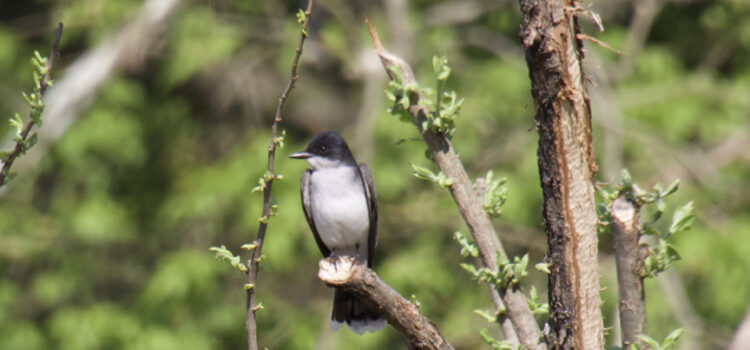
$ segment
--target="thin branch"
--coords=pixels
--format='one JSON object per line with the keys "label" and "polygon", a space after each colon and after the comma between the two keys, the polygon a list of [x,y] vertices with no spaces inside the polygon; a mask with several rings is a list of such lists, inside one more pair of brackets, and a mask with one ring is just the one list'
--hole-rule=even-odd
{"label": "thin branch", "polygon": [[[29,113],[28,119],[16,141],[12,151],[7,156],[4,160],[0,174],[0,188],[6,183],[10,174],[10,169],[17,157],[26,151],[26,143],[32,128],[36,123],[33,115],[34,111]],[[63,28],[63,23],[59,21],[51,48],[51,52],[45,67],[45,73],[39,87],[39,99],[41,100],[47,89],[51,84],[51,73],[55,60],[59,55],[58,47]]]}
{"label": "thin branch", "polygon": [[[107,36],[98,46],[87,51],[66,68],[64,76],[56,80],[47,93],[44,112],[41,118],[45,123],[39,126],[39,141],[36,147],[32,149],[18,166],[27,166],[39,162],[48,145],[58,140],[75,121],[81,111],[90,104],[107,79],[127,67],[138,67],[145,61],[150,48],[163,39],[164,28],[178,8],[181,0],[147,0],[138,11],[138,16],[116,33]],[[5,187],[0,190],[0,197],[5,194]]]}
{"label": "thin branch", "polygon": [[[497,255],[507,256],[487,214],[483,209],[482,204],[472,188],[472,184],[450,141],[442,135],[436,134],[428,128],[424,128],[423,124],[429,111],[418,102],[423,97],[413,91],[410,96],[410,105],[408,109],[418,130],[431,153],[434,160],[444,174],[453,181],[449,188],[458,208],[470,230],[479,249],[482,262],[484,266],[497,272]],[[538,344],[541,332],[522,292],[515,286],[509,286],[506,290],[497,290],[507,309],[507,313],[512,322],[521,344],[528,349],[544,348],[542,344]],[[372,25],[368,20],[368,25],[375,48],[390,78],[395,79],[394,66],[400,69],[402,81],[404,85],[417,82],[412,69],[403,59],[386,51]]]}
{"label": "thin branch", "polygon": [[256,238],[253,242],[254,247],[251,257],[248,261],[248,279],[246,317],[245,321],[248,340],[248,350],[258,350],[257,337],[257,326],[256,313],[259,309],[256,297],[256,288],[259,265],[262,259],[262,249],[269,219],[272,214],[271,191],[273,182],[276,177],[274,170],[275,153],[278,142],[278,129],[282,119],[282,110],[286,101],[298,78],[297,68],[302,52],[304,42],[308,35],[307,32],[314,0],[309,0],[302,25],[301,33],[291,68],[291,77],[278,102],[272,126],[270,141],[268,147],[268,156],[266,178],[263,194],[263,206],[261,219],[258,229]]}
{"label": "thin branch", "polygon": [[596,44],[605,49],[609,50],[618,54],[622,55],[625,54],[621,51],[614,48],[605,42],[585,34],[579,33],[575,35],[578,40],[586,40]]}
{"label": "thin branch", "polygon": [[[511,347],[518,348],[520,342],[514,328],[511,320],[504,314],[497,316],[497,322],[500,324],[505,340],[510,343]],[[501,296],[497,289],[492,286],[493,285],[488,284],[492,301],[498,310],[502,309],[506,309]],[[476,179],[475,184],[476,191],[479,199],[482,200],[486,194],[487,190],[487,184],[484,178],[481,177]]]}
{"label": "thin branch", "polygon": [[385,282],[372,270],[357,262],[355,258],[345,257],[334,261],[330,257],[319,261],[319,278],[329,286],[352,293],[362,301],[371,305],[395,328],[402,333],[409,349],[428,349],[453,350],[453,348],[439,332],[435,324],[420,313],[416,305],[403,297]]}
{"label": "thin branch", "polygon": [[640,334],[646,334],[646,321],[643,279],[642,275],[644,258],[640,253],[639,240],[641,236],[639,218],[639,208],[626,199],[623,194],[612,202],[611,210],[612,218],[612,234],[617,270],[620,324],[622,332],[622,349],[630,349],[632,344],[636,344],[641,348],[645,348],[645,343],[636,336]]}

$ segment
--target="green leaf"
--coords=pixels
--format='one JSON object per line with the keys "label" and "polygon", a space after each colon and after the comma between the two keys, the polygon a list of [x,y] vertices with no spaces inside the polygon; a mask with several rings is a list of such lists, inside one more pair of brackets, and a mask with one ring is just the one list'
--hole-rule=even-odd
{"label": "green leaf", "polygon": [[472,276],[476,277],[480,274],[479,273],[475,266],[471,264],[465,263],[461,263],[460,266],[465,270],[469,272]]}
{"label": "green leaf", "polygon": [[257,247],[256,244],[244,244],[241,246],[241,250],[242,249],[250,251],[254,250]]}
{"label": "green leaf", "polygon": [[246,273],[248,270],[246,266],[240,260],[240,256],[234,256],[223,244],[219,247],[212,247],[208,249],[216,253],[216,259],[227,262],[233,267],[242,273]]}
{"label": "green leaf", "polygon": [[535,265],[535,269],[541,272],[543,272],[547,274],[549,274],[551,273],[549,269],[548,264],[544,262],[540,262]]}
{"label": "green leaf", "polygon": [[689,229],[694,219],[694,210],[692,200],[683,206],[675,210],[674,215],[673,213],[672,223],[669,229],[669,233],[672,234],[685,230]]}
{"label": "green leaf", "polygon": [[27,140],[24,144],[23,150],[22,153],[24,153],[26,152],[34,146],[38,141],[38,137],[37,133],[33,133]]}
{"label": "green leaf", "polygon": [[670,333],[665,339],[662,343],[661,349],[664,350],[670,350],[675,348],[680,337],[681,337],[685,330],[684,328],[678,328],[671,332]]}
{"label": "green leaf", "polygon": [[501,209],[507,199],[508,191],[506,178],[494,179],[494,175],[493,171],[488,171],[484,179],[484,182],[486,187],[486,191],[483,198],[483,209],[492,217],[499,217],[502,213]]}
{"label": "green leaf", "polygon": [[436,78],[439,82],[443,82],[449,78],[451,72],[451,68],[448,65],[447,57],[443,56],[442,57],[434,56],[432,61],[433,65],[433,68]]}
{"label": "green leaf", "polygon": [[437,177],[437,181],[436,181],[439,187],[444,188],[450,187],[453,183],[453,180],[441,172],[439,172]]}
{"label": "green leaf", "polygon": [[488,323],[493,323],[497,321],[497,315],[486,310],[485,310],[476,309],[472,311],[479,316],[485,319]]}
{"label": "green leaf", "polygon": [[478,257],[479,253],[478,249],[474,243],[469,241],[467,237],[460,232],[454,232],[454,239],[462,246],[461,251],[461,255],[464,257],[472,256],[473,257]]}
{"label": "green leaf", "polygon": [[677,191],[680,183],[680,179],[676,179],[664,190],[660,193],[661,198],[662,197],[667,196]]}
{"label": "green leaf", "polygon": [[9,119],[10,124],[17,129],[17,135],[21,133],[24,127],[24,125],[23,121],[18,113],[15,113],[13,118]]}
{"label": "green leaf", "polygon": [[421,179],[430,181],[434,181],[435,180],[437,176],[430,170],[424,167],[419,166],[412,163],[411,166],[413,171],[413,175],[418,178]]}
{"label": "green leaf", "polygon": [[653,349],[660,349],[659,342],[654,339],[646,335],[637,335],[637,337],[645,342]]}

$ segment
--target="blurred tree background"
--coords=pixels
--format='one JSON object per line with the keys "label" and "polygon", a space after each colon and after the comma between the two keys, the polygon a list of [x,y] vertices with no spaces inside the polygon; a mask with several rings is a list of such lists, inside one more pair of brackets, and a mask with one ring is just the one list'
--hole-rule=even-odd
{"label": "blurred tree background", "polygon": [[[0,194],[0,349],[244,349],[245,277],[215,259],[208,247],[223,244],[235,251],[255,237],[262,198],[249,192],[264,172],[273,109],[286,81],[299,29],[294,14],[307,1],[185,0],[163,23],[163,30],[146,33],[151,43],[141,52],[124,52],[125,59],[68,124],[45,120],[53,135],[15,165],[18,175]],[[331,129],[344,133],[359,161],[367,161],[374,174],[381,211],[375,270],[404,296],[415,295],[422,308],[457,349],[485,349],[477,331],[500,332],[471,310],[492,308],[486,287],[473,282],[459,266],[462,260],[452,232],[468,232],[448,193],[412,177],[409,162],[431,167],[416,129],[387,114],[384,90],[387,80],[362,23],[369,15],[392,50],[411,61],[424,85],[431,84],[431,56],[447,55],[454,70],[448,85],[466,99],[453,141],[470,174],[479,177],[489,170],[508,178],[510,194],[497,226],[510,256],[529,252],[534,263],[544,258],[545,240],[540,224],[541,197],[528,72],[517,37],[521,14],[515,1],[317,0],[298,82],[285,111],[286,147],[278,153],[277,171],[286,177],[273,187],[280,210],[270,223],[258,292],[265,309],[259,313],[259,343],[272,349],[405,349],[398,333],[392,329],[359,337],[345,329],[333,335],[328,326],[332,292],[316,278],[319,255],[299,204],[298,180],[305,163],[286,159],[286,155],[302,148],[313,133]],[[586,64],[595,125],[594,138],[602,183],[617,183],[620,169],[627,166],[637,182],[648,186],[682,178],[681,191],[668,201],[675,206],[694,199],[698,219],[691,230],[672,238],[683,259],[669,272],[646,282],[649,334],[659,340],[676,327],[687,327],[683,349],[725,348],[746,312],[750,298],[750,127],[750,4],[734,0],[618,0],[592,3],[606,30],[601,32],[588,17],[580,18],[585,32],[628,54],[620,55],[586,41]],[[0,117],[28,112],[20,91],[30,90],[32,51],[47,55],[56,22],[63,21],[62,53],[52,75],[62,80],[67,69],[92,49],[112,43],[114,33],[138,21],[144,1],[130,0],[3,0],[0,4]],[[617,292],[610,239],[603,236],[600,243],[605,325],[612,328]],[[524,283],[533,284],[546,296],[546,276],[534,270]],[[1,122],[3,151],[11,146],[12,127]],[[611,345],[617,326],[607,336]]]}

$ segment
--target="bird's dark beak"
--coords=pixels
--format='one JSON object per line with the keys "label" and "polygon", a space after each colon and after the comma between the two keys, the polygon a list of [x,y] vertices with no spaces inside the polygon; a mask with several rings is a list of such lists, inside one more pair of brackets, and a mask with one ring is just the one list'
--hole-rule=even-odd
{"label": "bird's dark beak", "polygon": [[298,159],[306,159],[312,156],[312,154],[302,151],[304,152],[297,152],[289,155],[289,158]]}

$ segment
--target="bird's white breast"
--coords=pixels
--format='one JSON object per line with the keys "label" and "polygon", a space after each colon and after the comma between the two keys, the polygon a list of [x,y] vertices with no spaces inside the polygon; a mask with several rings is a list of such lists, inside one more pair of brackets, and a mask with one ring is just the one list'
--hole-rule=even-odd
{"label": "bird's white breast", "polygon": [[312,206],[312,213],[316,228],[325,245],[338,253],[352,254],[356,246],[360,244],[360,252],[367,247],[367,239],[369,231],[369,212],[363,185],[356,168],[349,166],[334,167],[318,169],[311,173],[311,202],[316,204]]}

